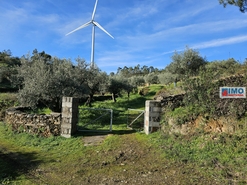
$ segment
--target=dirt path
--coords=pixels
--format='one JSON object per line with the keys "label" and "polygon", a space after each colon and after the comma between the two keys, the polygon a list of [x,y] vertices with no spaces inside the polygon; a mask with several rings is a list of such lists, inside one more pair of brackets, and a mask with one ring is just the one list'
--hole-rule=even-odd
{"label": "dirt path", "polygon": [[106,137],[110,135],[97,135],[95,136],[86,136],[82,138],[82,140],[84,144],[84,146],[97,146],[101,144],[106,138]]}
{"label": "dirt path", "polygon": [[[170,162],[165,159],[157,149],[138,139],[136,134],[127,134],[118,136],[120,141],[119,146],[115,146],[109,150],[105,150],[93,151],[90,155],[91,158],[99,158],[95,161],[88,161],[83,164],[82,169],[79,174],[74,175],[70,182],[72,184],[87,184],[104,185],[127,184],[135,185],[168,184],[217,184],[216,182],[204,178],[202,174],[197,174],[196,170],[192,166],[184,164],[179,164],[174,162]],[[98,145],[108,136],[93,136],[91,137],[85,137],[83,141],[90,145],[94,144]]]}
{"label": "dirt path", "polygon": [[[29,180],[34,184],[53,184],[90,185],[116,185],[120,184],[141,185],[149,185],[153,184],[158,185],[164,184],[168,185],[181,184],[218,184],[212,179],[205,178],[203,174],[198,173],[194,166],[186,163],[178,163],[170,161],[161,156],[161,152],[146,142],[143,138],[138,137],[138,134],[133,133],[131,134],[95,136],[82,137],[82,144],[86,146],[86,150],[78,153],[78,150],[73,156],[73,151],[70,151],[71,155],[66,155],[59,159],[55,159],[51,158],[50,162],[41,163],[31,170],[25,172],[25,176],[30,178]],[[15,155],[8,155],[8,161]],[[16,157],[19,158],[25,159],[21,155]],[[20,166],[26,166],[22,161]]]}

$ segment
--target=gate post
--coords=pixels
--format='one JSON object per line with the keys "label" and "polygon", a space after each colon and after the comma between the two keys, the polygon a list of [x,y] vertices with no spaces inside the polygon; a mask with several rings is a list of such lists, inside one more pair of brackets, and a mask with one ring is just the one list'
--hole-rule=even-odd
{"label": "gate post", "polygon": [[78,99],[71,97],[63,97],[62,102],[62,115],[61,132],[61,136],[68,138],[70,138],[77,130],[78,116],[79,110],[78,112],[78,107],[79,103]]}
{"label": "gate post", "polygon": [[161,102],[156,100],[149,100],[145,102],[145,119],[144,130],[147,135],[158,130],[160,127],[160,119],[162,110],[161,107]]}

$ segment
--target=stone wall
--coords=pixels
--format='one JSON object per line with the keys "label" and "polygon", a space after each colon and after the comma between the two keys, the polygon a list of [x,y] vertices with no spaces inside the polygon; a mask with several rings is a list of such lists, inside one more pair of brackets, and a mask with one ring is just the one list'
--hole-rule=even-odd
{"label": "stone wall", "polygon": [[162,130],[166,133],[170,134],[174,134],[178,133],[183,135],[192,134],[199,131],[203,131],[206,133],[226,133],[231,134],[242,129],[246,129],[246,123],[239,123],[237,119],[226,117],[222,117],[215,119],[211,119],[207,120],[206,118],[202,116],[198,116],[195,120],[191,121],[185,123],[180,125],[176,123],[173,118],[168,118],[168,124],[163,124],[162,126]]}
{"label": "stone wall", "polygon": [[160,99],[162,98],[156,99],[161,101],[161,106],[163,109],[167,109],[168,108],[172,110],[174,110],[174,109],[179,107],[183,105],[183,102],[184,94],[180,94],[176,95],[170,96]]}
{"label": "stone wall", "polygon": [[13,131],[20,132],[25,132],[46,137],[52,136],[62,136],[68,138],[70,138],[77,130],[78,117],[78,113],[79,99],[70,97],[63,97],[62,108],[62,113],[51,113],[50,115],[42,114],[29,114],[24,112],[26,108],[22,107],[11,108],[6,110],[5,115],[5,122],[11,126]]}
{"label": "stone wall", "polygon": [[[173,117],[166,118],[165,122],[168,124],[162,124],[162,129],[164,132],[175,133],[187,134],[193,132],[198,128],[202,129],[206,132],[217,132],[232,133],[239,129],[243,125],[239,124],[238,119],[242,118],[246,114],[247,108],[247,103],[246,99],[240,98],[236,99],[228,98],[219,98],[219,87],[246,87],[246,77],[243,75],[234,75],[226,78],[219,79],[214,81],[215,85],[215,89],[211,96],[212,103],[213,101],[215,105],[214,115],[209,119],[207,114],[196,117],[188,121],[183,124],[179,124],[176,119],[172,118]],[[178,107],[183,106],[183,99],[185,95],[183,94],[178,95],[170,96],[160,94],[155,97],[156,100],[160,100],[163,112],[164,112],[168,109],[173,110]]]}
{"label": "stone wall", "polygon": [[48,137],[52,135],[57,136],[61,134],[61,113],[53,113],[49,115],[41,114],[42,115],[34,114],[28,114],[24,112],[25,108],[21,107],[17,107],[15,108],[11,108],[6,110],[5,115],[5,122],[11,125],[12,129],[13,130],[17,132],[27,132],[32,134],[36,134],[41,136]]}

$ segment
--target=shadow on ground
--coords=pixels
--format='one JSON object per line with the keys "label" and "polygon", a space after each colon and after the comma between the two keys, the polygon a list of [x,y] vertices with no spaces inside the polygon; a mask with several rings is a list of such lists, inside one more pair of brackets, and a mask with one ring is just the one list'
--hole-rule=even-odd
{"label": "shadow on ground", "polygon": [[41,162],[42,161],[37,160],[35,156],[36,156],[36,153],[32,152],[31,153],[13,152],[8,151],[6,148],[0,147],[0,184],[6,182],[16,179],[16,178],[21,176],[24,175],[28,177],[28,172],[31,170],[36,168]]}
{"label": "shadow on ground", "polygon": [[137,132],[134,130],[121,130],[105,131],[100,131],[90,130],[87,130],[83,131],[78,131],[75,135],[74,133],[73,137],[91,136],[97,136],[102,135],[100,136],[112,134],[115,135],[122,135],[131,134]]}

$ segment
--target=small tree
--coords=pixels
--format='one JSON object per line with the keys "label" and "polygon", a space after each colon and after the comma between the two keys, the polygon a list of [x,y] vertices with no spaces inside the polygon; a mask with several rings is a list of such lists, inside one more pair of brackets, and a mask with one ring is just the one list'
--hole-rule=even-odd
{"label": "small tree", "polygon": [[168,72],[172,74],[176,74],[178,78],[179,79],[183,79],[187,76],[193,76],[198,74],[199,69],[207,63],[206,59],[200,56],[198,51],[186,47],[186,49],[184,52],[180,53],[175,52],[173,56],[172,57],[172,62],[164,69]]}
{"label": "small tree", "polygon": [[18,69],[18,78],[22,82],[23,88],[19,91],[18,96],[19,102],[24,106],[29,106],[35,108],[40,104],[44,105],[48,107],[53,111],[61,111],[61,100],[63,96],[72,96],[79,97],[85,94],[87,89],[84,83],[86,78],[85,72],[87,65],[84,60],[77,59],[77,66],[72,65],[71,61],[58,59],[59,58],[51,58],[50,62],[46,63],[48,62],[42,56],[38,57],[39,56],[32,57],[28,56],[21,59],[21,65]]}
{"label": "small tree", "polygon": [[108,77],[106,73],[105,72],[101,72],[100,69],[96,68],[91,68],[87,70],[87,72],[86,85],[89,91],[89,95],[88,99],[86,103],[87,105],[91,106],[91,104],[93,97],[96,92],[99,92],[104,93],[106,89],[106,86]]}
{"label": "small tree", "polygon": [[173,74],[169,72],[164,71],[164,72],[158,75],[159,82],[162,84],[167,84],[171,83],[176,82],[176,79],[178,79],[178,75],[177,74]]}
{"label": "small tree", "polygon": [[159,79],[157,74],[153,73],[150,73],[146,75],[145,78],[145,82],[149,84],[158,84],[159,83]]}
{"label": "small tree", "polygon": [[109,77],[108,86],[108,90],[112,95],[112,99],[115,103],[116,101],[116,97],[118,93],[118,96],[123,89],[124,91],[125,85],[122,78],[119,76],[115,76],[113,77]]}
{"label": "small tree", "polygon": [[143,86],[145,83],[144,77],[142,76],[131,76],[133,77],[129,78],[130,82],[131,85],[135,87],[139,86]]}

